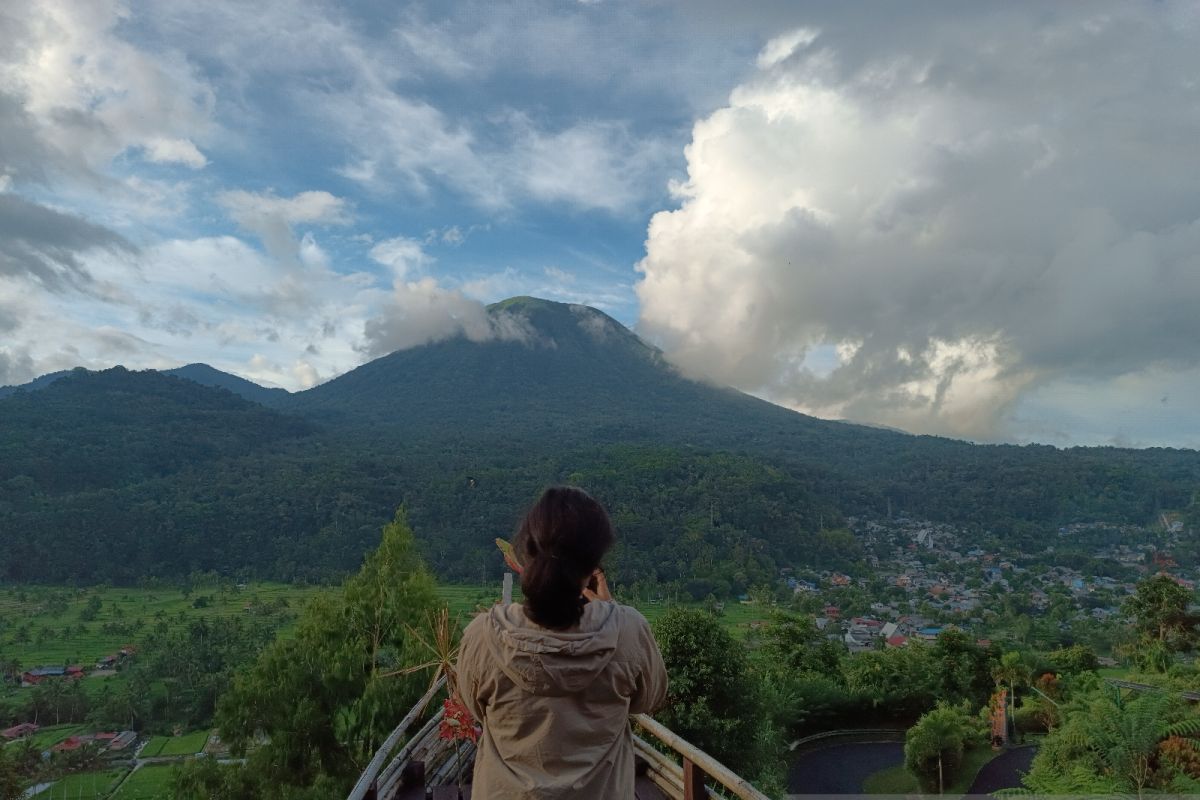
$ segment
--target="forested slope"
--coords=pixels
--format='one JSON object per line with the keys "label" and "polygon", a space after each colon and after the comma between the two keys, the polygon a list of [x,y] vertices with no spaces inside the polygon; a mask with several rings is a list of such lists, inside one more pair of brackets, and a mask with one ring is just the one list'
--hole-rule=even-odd
{"label": "forested slope", "polygon": [[390,354],[305,393],[255,392],[253,384],[195,364],[172,375],[116,369],[98,373],[77,371],[0,400],[0,579],[133,581],[142,576],[208,570],[289,579],[324,579],[352,570],[398,504],[407,506],[431,563],[444,577],[480,579],[496,569],[491,539],[510,533],[522,507],[548,482],[572,482],[590,488],[612,509],[624,543],[615,558],[628,579],[697,581],[723,593],[772,576],[786,563],[836,566],[857,558],[853,543],[836,532],[843,515],[901,514],[958,523],[1018,547],[1072,521],[1149,522],[1161,508],[1185,508],[1200,485],[1200,455],[1194,451],[988,446],[813,419],[736,392],[684,379],[633,334],[596,310],[518,297],[492,309],[524,329],[522,340],[475,342],[460,338]]}

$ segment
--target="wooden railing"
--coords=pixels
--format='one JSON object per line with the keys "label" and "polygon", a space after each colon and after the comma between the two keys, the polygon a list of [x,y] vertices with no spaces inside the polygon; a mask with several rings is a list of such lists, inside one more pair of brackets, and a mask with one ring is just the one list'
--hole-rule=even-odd
{"label": "wooden railing", "polygon": [[748,782],[721,763],[646,714],[638,714],[630,718],[640,727],[676,753],[682,761],[677,765],[642,739],[635,736],[636,750],[647,762],[652,780],[668,795],[686,800],[700,800],[709,796],[705,787],[706,778],[710,778],[740,800],[770,800]]}
{"label": "wooden railing", "polygon": [[407,746],[396,753],[389,763],[388,757],[402,740],[410,726],[415,722],[438,691],[445,687],[446,680],[443,675],[429,689],[389,735],[373,757],[348,796],[347,800],[377,800],[380,796],[380,786],[391,784],[393,778],[398,779],[400,771],[411,752]]}

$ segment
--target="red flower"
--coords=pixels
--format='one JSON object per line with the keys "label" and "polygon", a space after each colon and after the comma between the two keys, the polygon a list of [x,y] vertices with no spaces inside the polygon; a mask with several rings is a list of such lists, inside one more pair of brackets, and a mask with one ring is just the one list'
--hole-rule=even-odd
{"label": "red flower", "polygon": [[455,697],[445,699],[444,706],[444,714],[439,729],[439,737],[444,740],[468,740],[474,743],[478,741],[481,731],[468,710],[461,700]]}

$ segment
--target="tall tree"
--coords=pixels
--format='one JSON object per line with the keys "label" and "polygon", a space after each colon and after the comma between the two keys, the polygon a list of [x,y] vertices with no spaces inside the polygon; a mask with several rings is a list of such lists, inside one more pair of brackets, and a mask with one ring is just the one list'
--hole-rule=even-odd
{"label": "tall tree", "polygon": [[242,753],[261,735],[267,741],[251,755],[248,768],[293,794],[316,784],[349,785],[396,723],[422,694],[425,678],[419,675],[401,676],[395,673],[424,655],[408,628],[421,626],[438,605],[434,583],[416,551],[413,534],[402,511],[383,530],[382,542],[339,593],[320,596],[303,613],[294,639],[276,641],[263,652],[254,667],[238,678],[220,703],[217,718],[220,729],[235,752]]}
{"label": "tall tree", "polygon": [[1122,610],[1134,617],[1134,624],[1140,640],[1133,654],[1141,667],[1161,672],[1166,671],[1172,661],[1174,653],[1190,651],[1195,648],[1198,640],[1197,626],[1200,622],[1200,616],[1189,609],[1194,595],[1169,576],[1160,574],[1145,579],[1138,584],[1135,594],[1127,599]]}
{"label": "tall tree", "polygon": [[940,794],[944,793],[946,782],[951,779],[960,763],[966,745],[977,733],[977,726],[963,708],[942,703],[922,716],[906,734],[905,747],[905,765],[912,772],[927,791],[935,789]]}
{"label": "tall tree", "polygon": [[736,771],[757,778],[771,772],[775,766],[767,741],[774,732],[763,729],[769,724],[758,682],[750,670],[745,650],[710,612],[676,607],[668,611],[653,627],[669,676],[668,706],[655,717],[683,737]]}

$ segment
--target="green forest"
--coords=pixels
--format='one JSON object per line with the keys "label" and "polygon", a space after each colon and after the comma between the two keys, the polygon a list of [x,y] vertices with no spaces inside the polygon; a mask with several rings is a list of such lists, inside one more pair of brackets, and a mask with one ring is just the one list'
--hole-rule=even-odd
{"label": "green forest", "polygon": [[200,572],[289,581],[336,582],[356,569],[382,523],[403,505],[419,531],[422,551],[437,576],[475,583],[497,577],[489,542],[510,533],[524,506],[548,483],[576,483],[589,489],[612,510],[622,544],[616,559],[629,579],[659,582],[707,581],[718,596],[734,596],[788,565],[842,569],[858,555],[840,530],[844,516],[906,516],[952,523],[1012,550],[1041,542],[1061,525],[1083,522],[1150,524],[1163,509],[1184,509],[1195,518],[1194,496],[1200,485],[1200,453],[1182,450],[983,445],[817,420],[738,393],[681,378],[651,349],[617,323],[602,342],[585,332],[568,306],[520,298],[540,343],[449,341],[388,355],[304,393],[265,392],[214,370],[76,372],[0,399],[0,576],[15,581],[134,584],[141,576],[179,576]]}

